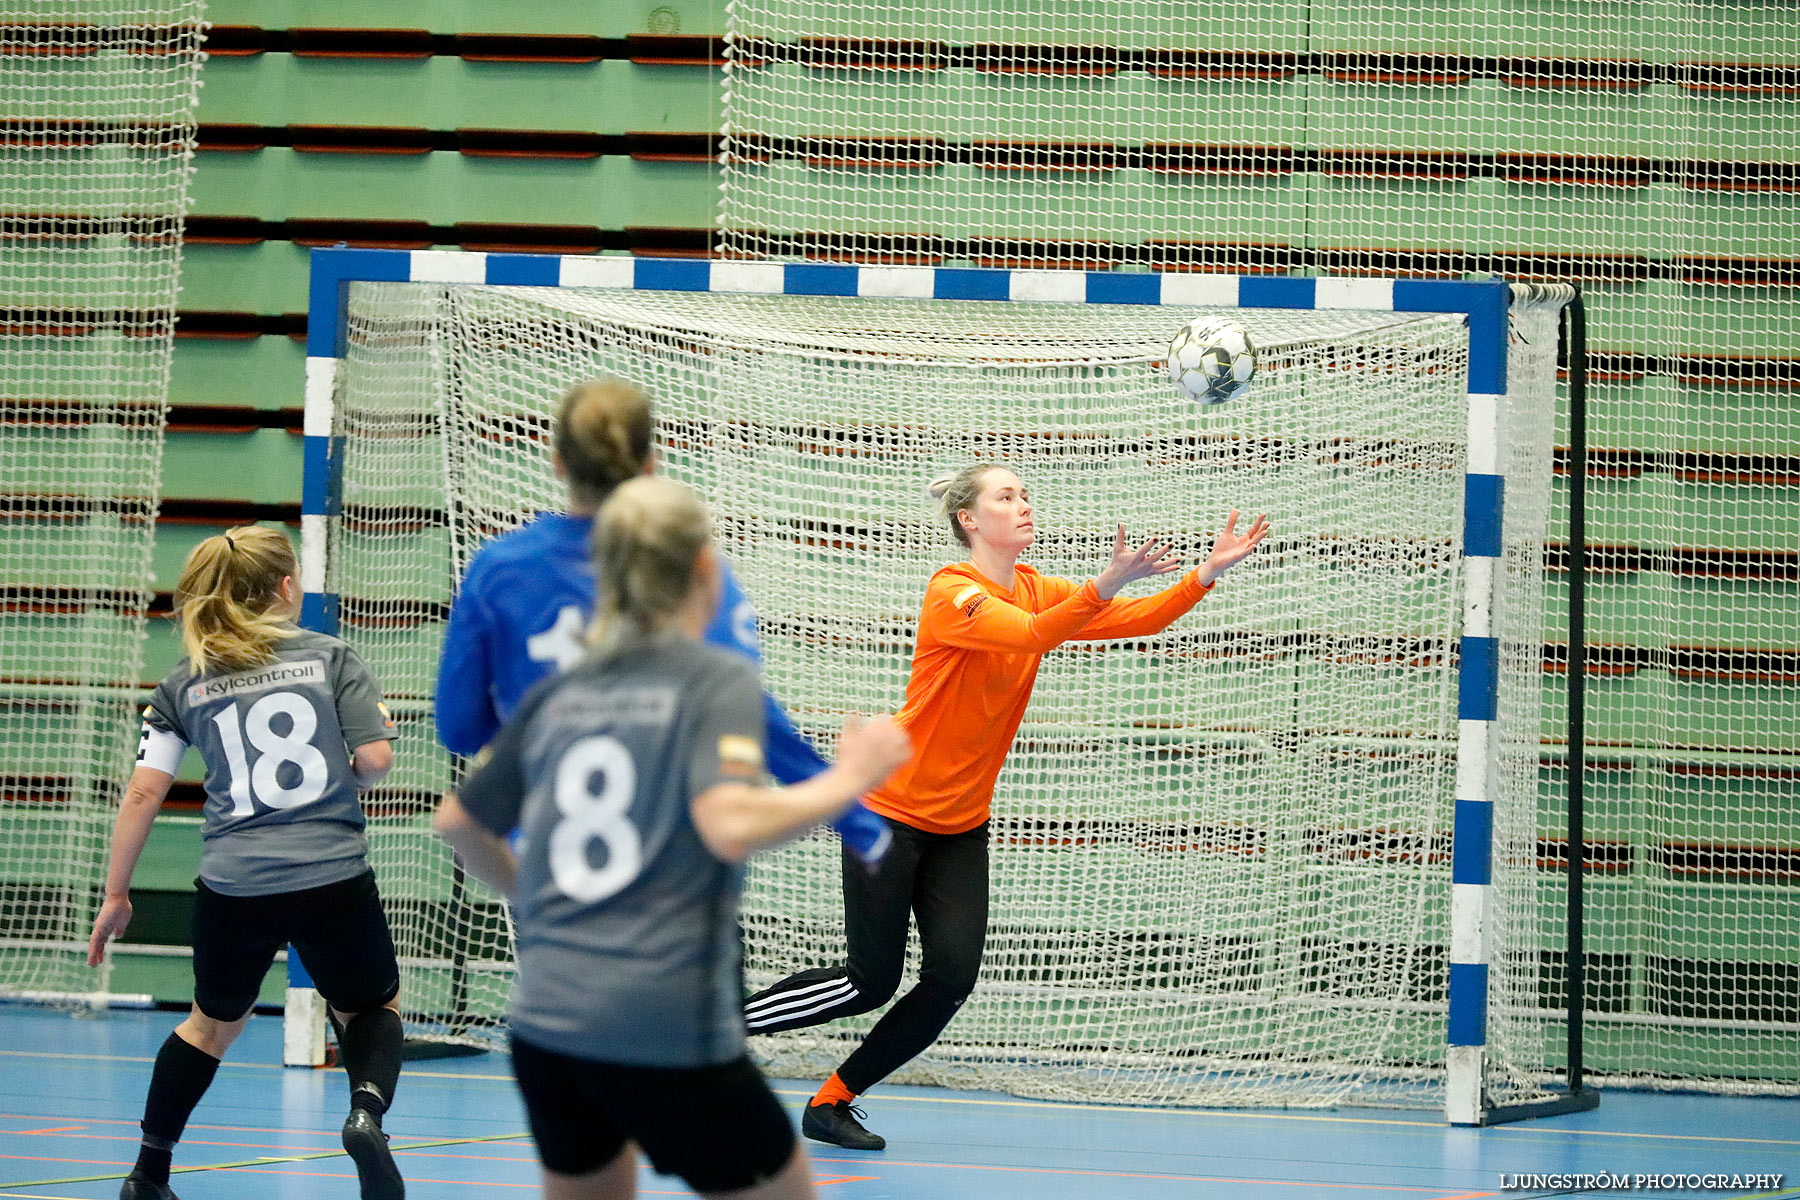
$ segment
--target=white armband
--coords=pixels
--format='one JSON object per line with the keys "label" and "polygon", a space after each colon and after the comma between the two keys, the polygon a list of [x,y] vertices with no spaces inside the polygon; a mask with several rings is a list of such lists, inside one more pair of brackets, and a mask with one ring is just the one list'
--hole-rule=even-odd
{"label": "white armband", "polygon": [[137,755],[137,765],[165,772],[173,776],[178,770],[188,744],[178,735],[154,727],[146,720],[143,724]]}

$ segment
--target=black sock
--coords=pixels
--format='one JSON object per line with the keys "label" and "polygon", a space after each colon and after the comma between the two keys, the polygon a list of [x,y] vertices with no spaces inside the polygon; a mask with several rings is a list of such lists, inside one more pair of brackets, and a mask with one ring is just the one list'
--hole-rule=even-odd
{"label": "black sock", "polygon": [[402,1021],[395,1012],[384,1007],[359,1013],[344,1024],[340,1032],[340,1059],[349,1077],[352,1107],[370,1112],[378,1121],[392,1102],[400,1070],[404,1037]]}
{"label": "black sock", "polygon": [[173,1145],[180,1140],[192,1111],[208,1088],[218,1068],[219,1060],[171,1033],[158,1051],[146,1100],[142,1126],[144,1139],[136,1169],[142,1177],[166,1184]]}
{"label": "black sock", "polygon": [[137,1160],[130,1174],[140,1179],[166,1185],[169,1179],[172,1160],[172,1147],[158,1139],[146,1135],[140,1146]]}

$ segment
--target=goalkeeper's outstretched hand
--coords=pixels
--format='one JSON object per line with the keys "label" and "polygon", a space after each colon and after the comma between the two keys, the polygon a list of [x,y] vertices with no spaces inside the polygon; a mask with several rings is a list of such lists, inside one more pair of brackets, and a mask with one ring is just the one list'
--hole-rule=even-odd
{"label": "goalkeeper's outstretched hand", "polygon": [[872,872],[886,854],[892,842],[892,832],[885,820],[858,800],[830,824],[831,828],[838,833],[847,849]]}
{"label": "goalkeeper's outstretched hand", "polygon": [[1237,533],[1238,510],[1232,509],[1229,514],[1224,530],[1219,534],[1207,559],[1198,569],[1198,581],[1203,586],[1210,586],[1226,571],[1246,559],[1267,536],[1269,529],[1265,514],[1260,514],[1248,529],[1241,534]]}

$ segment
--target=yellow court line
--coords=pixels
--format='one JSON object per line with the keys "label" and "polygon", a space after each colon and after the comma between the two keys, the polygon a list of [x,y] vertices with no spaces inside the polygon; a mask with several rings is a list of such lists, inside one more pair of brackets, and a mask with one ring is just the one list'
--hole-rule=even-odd
{"label": "yellow court line", "polygon": [[[1324,1187],[1364,1191],[1435,1193],[1443,1188],[1412,1185],[1338,1182],[1326,1183],[1315,1180],[1294,1180],[1262,1177],[1253,1179],[1235,1177],[1131,1171],[1113,1171],[1068,1167],[1040,1167],[1021,1164],[994,1164],[894,1159],[847,1159],[812,1153],[812,1161],[842,1164],[872,1162],[884,1167],[907,1167],[955,1171],[987,1172],[1001,1174],[1030,1174],[1185,1182],[1244,1184],[1313,1189]],[[1487,1191],[1449,1198],[1455,1200],[1495,1195]]]}
{"label": "yellow court line", "polygon": [[[1287,1113],[1245,1112],[1217,1109],[1188,1109],[1043,1100],[901,1095],[884,1092],[882,1102],[896,1102],[1012,1108],[1057,1109],[1072,1111],[1214,1118],[1251,1121],[1261,1120],[1447,1130],[1453,1127],[1440,1120],[1410,1120]],[[1663,1140],[1677,1142],[1787,1146],[1800,1146],[1800,1140],[1560,1128],[1521,1125],[1486,1127],[1496,1134]],[[148,1063],[152,1058],[0,1050],[0,1056]],[[495,1074],[416,1070],[403,1072],[408,1077],[511,1084],[507,1076]],[[284,1071],[290,1069],[279,1064],[221,1062],[222,1067]],[[775,1088],[776,1095],[809,1098],[814,1092]]]}
{"label": "yellow court line", "polygon": [[[1520,1126],[1510,1131],[1522,1134],[1592,1137],[1608,1137],[1774,1146],[1800,1146],[1800,1140],[1765,1138],[1726,1137],[1722,1136],[1599,1130],[1563,1129],[1548,1127],[1528,1127]],[[1497,1132],[1507,1131],[1507,1126],[1492,1127]]]}
{"label": "yellow court line", "polygon": [[[325,1137],[336,1138],[338,1129],[308,1129],[291,1126],[242,1126],[191,1122],[187,1127],[188,1131],[234,1132]],[[82,1119],[85,1125],[127,1126],[136,1129],[142,1124],[138,1120],[122,1118],[87,1117]],[[454,1144],[458,1141],[484,1141],[529,1136],[528,1130],[515,1133],[475,1136],[451,1141],[445,1144]],[[42,1119],[40,1114],[31,1116],[0,1111],[0,1120]],[[189,1137],[184,1139],[186,1144],[224,1146],[245,1144],[205,1141]],[[28,1132],[0,1130],[0,1135]],[[106,1138],[112,1135],[96,1134],[97,1138]],[[0,1182],[0,1187],[18,1185]],[[139,1134],[131,1134],[131,1139],[137,1141]]]}
{"label": "yellow court line", "polygon": [[106,1062],[151,1063],[155,1060],[149,1057],[82,1054],[74,1054],[63,1052],[24,1051],[14,1050],[0,1050],[0,1056],[7,1057],[60,1059],[64,1060]]}
{"label": "yellow court line", "polygon": [[[329,1158],[349,1157],[344,1149],[280,1156],[264,1156],[238,1161],[172,1167],[171,1175],[197,1174],[215,1171],[262,1168],[282,1164],[304,1163]],[[392,1146],[394,1151],[400,1152],[528,1138],[527,1132],[438,1140]],[[31,1180],[5,1184],[0,1187],[51,1186],[124,1179],[127,1172],[122,1172],[56,1179]]]}
{"label": "yellow court line", "polygon": [[[1230,1110],[1162,1108],[1145,1106],[1112,1105],[1059,1101],[982,1099],[978,1098],[913,1096],[883,1093],[880,1098],[883,1103],[891,1101],[916,1103],[1030,1108],[1053,1108],[1077,1111],[1213,1118],[1254,1121],[1259,1120],[1332,1123],[1446,1130],[1454,1128],[1443,1121],[1423,1121],[1284,1113],[1243,1112]],[[1800,1140],[1723,1137],[1716,1136],[1554,1128],[1521,1125],[1513,1129],[1503,1126],[1487,1127],[1487,1132],[1595,1137],[1637,1138],[1779,1146],[1787,1145],[1800,1146]],[[810,1097],[815,1093],[788,1089],[774,1089],[778,1095]]]}
{"label": "yellow court line", "polygon": [[[890,1101],[911,1103],[1030,1108],[1049,1108],[1106,1113],[1119,1113],[1190,1117],[1216,1117],[1246,1120],[1260,1119],[1443,1129],[1450,1128],[1443,1121],[1416,1121],[1376,1118],[1334,1117],[1302,1114],[1238,1112],[1229,1110],[1168,1108],[1149,1106],[1117,1105],[1066,1101],[1019,1099],[1006,1100],[962,1097],[942,1097],[899,1095],[884,1092],[879,1099],[885,1103]],[[776,1095],[811,1097],[815,1092],[775,1089]]]}
{"label": "yellow court line", "polygon": [[[154,1064],[154,1056],[136,1056],[0,1049],[0,1057],[39,1058],[78,1062],[147,1064]],[[420,1076],[441,1078],[487,1080],[511,1085],[511,1074],[437,1072],[425,1070],[406,1071],[409,1076]],[[221,1060],[221,1067],[248,1070],[277,1071],[300,1070],[308,1068],[291,1068],[279,1063]]]}

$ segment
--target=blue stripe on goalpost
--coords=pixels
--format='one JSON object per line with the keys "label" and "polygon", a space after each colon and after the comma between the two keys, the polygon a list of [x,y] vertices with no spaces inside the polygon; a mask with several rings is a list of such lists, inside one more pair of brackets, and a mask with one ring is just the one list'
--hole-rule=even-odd
{"label": "blue stripe on goalpost", "polygon": [[509,253],[494,253],[487,256],[484,282],[497,285],[522,286],[559,286],[559,261],[555,256]]}
{"label": "blue stripe on goalpost", "polygon": [[1463,548],[1465,595],[1458,686],[1458,731],[1446,1044],[1448,1052],[1447,1109],[1452,1123],[1479,1124],[1489,991],[1492,844],[1499,653],[1492,627],[1505,496],[1500,419],[1507,383],[1509,286],[1504,282],[1094,272],[732,261],[332,248],[313,251],[309,309],[302,531],[303,625],[336,633],[339,598],[325,588],[325,552],[342,504],[341,440],[333,438],[333,408],[342,370],[348,288],[352,282],[425,282],[829,296],[1299,309],[1354,309],[1463,315],[1469,332],[1468,429]]}
{"label": "blue stripe on goalpost", "polygon": [[1453,812],[1452,884],[1485,885],[1491,883],[1492,873],[1491,851],[1493,808],[1490,802],[1456,800]]}
{"label": "blue stripe on goalpost", "polygon": [[1485,963],[1453,963],[1449,965],[1449,996],[1447,1026],[1447,1041],[1452,1048],[1479,1049],[1486,1043],[1487,1008],[1485,1002],[1488,992],[1489,965]]}
{"label": "blue stripe on goalpost", "polygon": [[1459,640],[1458,721],[1492,722],[1497,717],[1499,651],[1497,638],[1465,635]]}
{"label": "blue stripe on goalpost", "polygon": [[1504,479],[1501,475],[1469,472],[1465,476],[1465,553],[1478,557],[1499,558],[1501,551],[1504,510]]}

